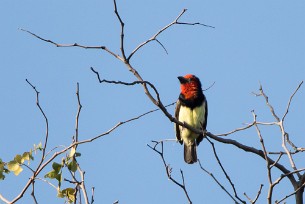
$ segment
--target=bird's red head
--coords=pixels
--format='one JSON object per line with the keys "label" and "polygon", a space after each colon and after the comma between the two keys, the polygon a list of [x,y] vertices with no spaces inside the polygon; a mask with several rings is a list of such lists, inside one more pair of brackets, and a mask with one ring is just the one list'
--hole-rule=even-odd
{"label": "bird's red head", "polygon": [[180,82],[180,84],[181,94],[185,96],[183,97],[186,99],[194,99],[199,95],[197,94],[202,93],[201,85],[200,81],[196,76],[191,74],[188,74],[184,76],[185,77],[179,76],[178,78]]}

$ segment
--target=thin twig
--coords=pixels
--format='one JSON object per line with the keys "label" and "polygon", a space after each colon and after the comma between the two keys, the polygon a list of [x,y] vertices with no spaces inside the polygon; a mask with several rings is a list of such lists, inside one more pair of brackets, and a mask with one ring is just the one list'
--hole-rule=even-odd
{"label": "thin twig", "polygon": [[31,195],[33,198],[35,204],[38,204],[35,194],[35,189],[34,184],[35,186],[35,181],[33,181],[32,184],[32,191]]}
{"label": "thin twig", "polygon": [[45,157],[46,150],[48,139],[49,131],[48,126],[49,128],[48,119],[41,106],[40,107],[39,98],[39,93],[36,88],[36,87],[31,84],[28,80],[27,78],[26,81],[34,90],[36,94],[36,104],[43,116],[45,120],[46,126],[45,140],[44,145],[42,152],[42,157],[38,166],[39,167],[42,163]]}
{"label": "thin twig", "polygon": [[[272,200],[273,189],[272,180],[272,176],[270,164],[268,159],[267,152],[262,135],[260,130],[257,124],[256,125],[256,120],[257,116],[253,110],[252,112],[253,116],[253,120],[255,128],[257,132],[257,134],[259,138],[263,151],[265,160],[266,161],[267,175],[269,183],[268,193],[267,198],[268,204],[271,204]],[[278,162],[274,162],[273,165],[274,165]]]}
{"label": "thin twig", "polygon": [[3,194],[0,194],[0,199],[7,204],[8,204],[12,203],[6,199],[6,198],[1,195]]}
{"label": "thin twig", "polygon": [[282,118],[282,120],[283,122],[285,118],[289,111],[290,105],[292,100],[294,96],[300,88],[303,83],[303,81],[301,81],[296,89],[292,95],[291,95],[287,105],[286,111]]}
{"label": "thin twig", "polygon": [[40,105],[39,100],[39,93],[34,85],[32,85],[26,78],[26,81],[34,90],[36,94],[36,104],[43,116],[45,120],[46,125],[46,129],[44,146],[42,152],[41,160],[40,161],[35,172],[33,174],[19,194],[19,195],[16,196],[11,203],[14,203],[18,201],[24,194],[29,187],[34,181],[34,180],[38,174],[38,169],[40,169],[45,158],[46,150],[48,139],[48,135],[49,131],[48,127],[49,127],[48,123],[48,119]]}
{"label": "thin twig", "polygon": [[[264,154],[263,151],[257,149],[253,147],[248,146],[238,142],[236,140],[228,139],[222,137],[218,137],[215,135],[209,132],[206,132],[206,136],[215,140],[222,143],[226,144],[230,144],[238,148],[244,150],[242,151],[250,152],[263,158],[264,159],[266,159]],[[268,162],[271,164],[275,164],[274,166],[285,174],[290,173],[290,172],[286,167],[279,163],[280,162],[275,163],[275,161],[269,157],[267,157]],[[287,175],[288,179],[290,180],[293,185],[297,185],[297,181],[295,179],[292,175]]]}
{"label": "thin twig", "polygon": [[280,160],[283,154],[281,153],[280,153],[277,159],[274,163],[270,165],[270,170],[274,165],[275,167],[275,163],[276,165]]}
{"label": "thin twig", "polygon": [[85,171],[82,171],[79,165],[78,166],[78,170],[80,174],[81,179],[80,186],[80,187],[82,190],[85,201],[86,204],[89,204],[89,201],[85,185]]}
{"label": "thin twig", "polygon": [[[255,94],[258,96],[263,96],[267,105],[269,108],[271,113],[275,119],[278,123],[277,125],[280,127],[280,130],[282,134],[282,146],[286,153],[289,159],[291,166],[294,170],[297,170],[294,160],[289,151],[286,145],[286,141],[290,144],[291,144],[294,149],[296,150],[298,148],[289,140],[288,133],[285,132],[283,120],[280,120],[280,119],[275,112],[273,107],[269,102],[268,96],[265,94],[261,84],[260,85],[259,91],[260,89],[260,94]],[[290,98],[288,105],[291,102],[292,98],[301,85],[303,83],[300,83],[300,84],[296,90]],[[300,179],[301,176],[298,172],[297,174]],[[287,106],[288,109],[290,105]],[[287,114],[283,115],[286,116],[286,115]],[[287,110],[286,111],[287,113]]]}
{"label": "thin twig", "polygon": [[248,129],[254,126],[255,124],[260,125],[278,125],[278,122],[261,122],[255,121],[257,122],[253,122],[243,127],[237,128],[231,131],[226,133],[217,134],[214,136],[227,136],[234,133]]}
{"label": "thin twig", "polygon": [[[192,202],[188,194],[185,184],[183,172],[181,169],[180,171],[182,178],[182,184],[177,181],[172,177],[171,172],[172,174],[172,169],[169,164],[166,163],[164,156],[164,149],[162,140],[161,142],[152,141],[154,144],[155,142],[154,146],[147,144],[147,146],[160,155],[161,158],[165,168],[167,176],[171,181],[181,188],[182,188],[189,202],[189,204],[192,204]],[[158,150],[157,147],[159,145],[161,145],[161,150]]]}
{"label": "thin twig", "polygon": [[94,202],[94,195],[95,187],[92,187],[92,191],[91,202],[90,204],[93,204]]}
{"label": "thin twig", "polygon": [[219,182],[213,174],[213,173],[210,172],[204,168],[203,167],[201,164],[200,160],[198,160],[198,161],[200,168],[210,176],[211,176],[214,181],[219,185],[221,189],[225,191],[228,196],[229,194],[229,196],[235,203],[239,203],[238,202],[233,196],[234,195],[231,195],[229,191]]}
{"label": "thin twig", "polygon": [[140,80],[140,81],[127,82],[120,81],[108,80],[105,79],[101,80],[100,76],[98,71],[97,71],[93,69],[95,68],[91,67],[92,72],[94,72],[96,74],[99,81],[99,83],[104,83],[119,84],[123,85],[130,86],[138,84],[146,85],[147,84],[153,89],[157,97],[157,100],[160,101],[160,96],[156,88],[151,82],[147,81]]}
{"label": "thin twig", "polygon": [[69,44],[60,44],[55,42],[51,40],[48,40],[32,32],[25,29],[20,28],[20,30],[30,34],[31,35],[39,39],[48,43],[50,43],[56,46],[57,47],[77,47],[87,49],[100,49],[104,50],[116,58],[120,60],[122,60],[122,58],[121,57],[110,50],[105,46],[91,46],[81,45],[77,43]]}
{"label": "thin twig", "polygon": [[120,47],[123,58],[123,61],[126,62],[126,59],[128,61],[126,58],[125,54],[124,43],[124,25],[125,25],[121,18],[117,9],[117,7],[116,0],[113,0],[114,4],[114,11],[119,21],[121,26],[120,25],[121,29],[121,34],[120,41],[121,45]]}
{"label": "thin twig", "polygon": [[[79,87],[79,83],[77,83],[76,96],[77,96],[78,106],[76,117],[75,122],[75,140],[77,143],[79,139],[78,135],[79,137],[79,118],[82,107],[82,105],[80,101]],[[75,150],[77,147],[76,145]]]}
{"label": "thin twig", "polygon": [[261,184],[256,196],[253,201],[244,191],[245,198],[246,197],[248,199],[251,204],[255,204],[261,194],[262,189],[264,185],[262,184]]}
{"label": "thin twig", "polygon": [[128,62],[136,52],[145,45],[152,41],[155,41],[159,43],[166,52],[167,53],[168,53],[164,46],[163,45],[157,38],[159,35],[172,26],[176,24],[177,25],[199,25],[212,28],[216,28],[215,27],[200,23],[196,23],[178,22],[178,21],[181,17],[187,10],[188,9],[183,9],[179,15],[177,16],[175,20],[161,29],[150,38],[144,42],[138,45],[130,54],[127,59]]}
{"label": "thin twig", "polygon": [[302,184],[304,185],[302,185],[295,190],[295,191],[290,194],[286,195],[285,197],[278,201],[275,201],[275,204],[278,204],[282,202],[293,195],[294,195],[299,191],[305,187],[305,183]]}
{"label": "thin twig", "polygon": [[203,89],[203,91],[206,91],[213,87],[215,85],[215,81],[207,88]]}
{"label": "thin twig", "polygon": [[259,87],[260,94],[257,94],[253,93],[257,96],[263,96],[265,99],[266,103],[269,108],[272,115],[273,115],[277,122],[280,122],[280,120],[278,116],[276,114],[273,107],[269,102],[269,100],[268,95],[267,97],[263,90],[261,83],[260,85],[260,89]]}
{"label": "thin twig", "polygon": [[35,180],[40,180],[48,184],[54,188],[56,191],[57,189],[57,187],[55,185],[48,181],[48,180],[37,177],[36,176]]}
{"label": "thin twig", "polygon": [[247,203],[239,197],[235,188],[235,186],[222,164],[220,160],[216,151],[216,149],[214,144],[208,137],[206,138],[211,145],[213,150],[214,155],[219,165],[220,166],[222,171],[226,177],[230,184],[233,190],[234,194],[235,197],[241,202],[245,204]]}

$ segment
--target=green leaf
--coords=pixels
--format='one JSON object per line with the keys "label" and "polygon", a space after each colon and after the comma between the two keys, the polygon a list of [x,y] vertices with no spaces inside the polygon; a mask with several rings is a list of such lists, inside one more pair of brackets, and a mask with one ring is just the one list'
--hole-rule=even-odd
{"label": "green leaf", "polygon": [[4,180],[5,178],[5,176],[1,170],[0,172],[0,180]]}
{"label": "green leaf", "polygon": [[69,170],[73,172],[76,172],[77,170],[77,162],[73,159],[69,164],[68,162],[68,166],[67,164]]}
{"label": "green leaf", "polygon": [[0,162],[0,172],[4,171],[4,163]]}
{"label": "green leaf", "polygon": [[56,170],[53,170],[49,172],[43,177],[52,179],[56,178],[57,174],[58,175],[55,171]]}
{"label": "green leaf", "polygon": [[23,170],[23,169],[20,165],[19,168],[14,171],[15,176],[18,176]]}
{"label": "green leaf", "polygon": [[21,155],[17,154],[14,159],[17,163],[21,164],[25,161],[23,160]]}
{"label": "green leaf", "polygon": [[30,152],[24,152],[22,156],[22,157],[24,160],[28,160],[29,162],[30,158]]}
{"label": "green leaf", "polygon": [[67,188],[65,189],[61,190],[63,191],[58,191],[58,195],[57,196],[61,198],[67,197],[67,198],[70,203],[75,201],[75,189],[71,188]]}
{"label": "green leaf", "polygon": [[14,160],[12,161],[11,161],[8,163],[7,164],[8,169],[11,171],[15,171],[20,167],[18,162]]}
{"label": "green leaf", "polygon": [[31,149],[29,153],[29,156],[31,160],[34,160],[34,157],[32,156],[33,154],[33,150]]}
{"label": "green leaf", "polygon": [[42,149],[43,151],[42,144],[41,142],[37,145],[34,144],[34,151],[39,150],[41,151]]}
{"label": "green leaf", "polygon": [[58,163],[54,162],[52,165],[52,167],[57,174],[59,173],[62,167],[62,165]]}

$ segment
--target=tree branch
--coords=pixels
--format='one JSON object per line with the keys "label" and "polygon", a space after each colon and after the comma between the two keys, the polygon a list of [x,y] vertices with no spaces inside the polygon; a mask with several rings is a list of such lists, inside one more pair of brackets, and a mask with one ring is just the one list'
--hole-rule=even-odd
{"label": "tree branch", "polygon": [[245,192],[244,194],[250,202],[251,204],[255,204],[261,194],[262,189],[264,185],[262,184],[261,184],[256,196],[253,201]]}
{"label": "tree branch", "polygon": [[172,22],[161,29],[150,38],[144,42],[138,45],[130,54],[127,59],[128,62],[136,52],[145,45],[152,41],[155,41],[159,43],[163,48],[166,52],[167,54],[167,51],[163,45],[164,44],[161,44],[157,38],[159,35],[172,26],[176,24],[176,25],[180,24],[181,25],[199,25],[208,27],[212,28],[216,28],[215,27],[200,23],[194,23],[178,22],[178,21],[181,17],[187,10],[188,9],[183,9],[176,19]]}
{"label": "tree branch", "polygon": [[[151,141],[156,144],[153,147],[148,144],[146,145],[160,155],[161,159],[162,159],[166,172],[167,176],[169,179],[183,190],[189,202],[189,204],[192,204],[192,201],[191,201],[187,191],[186,188],[184,178],[183,172],[181,169],[180,171],[182,179],[182,184],[177,181],[171,176],[172,170],[172,169],[169,164],[167,164],[165,160],[164,155],[163,141],[159,142],[155,141]],[[160,143],[161,145],[161,151],[157,150],[157,147]]]}
{"label": "tree branch", "polygon": [[226,178],[229,182],[233,190],[235,197],[241,202],[245,204],[247,203],[239,197],[235,188],[235,186],[222,164],[217,154],[215,146],[213,142],[208,138],[206,138],[211,145],[213,150],[214,155],[220,167]]}
{"label": "tree branch", "polygon": [[234,195],[231,195],[229,191],[219,182],[213,174],[213,173],[210,172],[204,168],[203,167],[201,164],[200,160],[198,160],[198,161],[200,168],[210,176],[211,176],[214,181],[220,186],[222,190],[224,190],[235,203],[239,203],[238,202],[233,196]]}

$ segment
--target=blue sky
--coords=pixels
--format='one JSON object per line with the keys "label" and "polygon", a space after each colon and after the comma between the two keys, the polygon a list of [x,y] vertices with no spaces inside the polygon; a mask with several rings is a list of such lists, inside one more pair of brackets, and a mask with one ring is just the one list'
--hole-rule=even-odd
{"label": "blue sky", "polygon": [[[181,1],[167,2],[159,0],[149,1],[118,1],[118,8],[125,25],[125,48],[128,53],[163,27],[173,21],[184,8],[189,9],[180,20],[187,22],[201,22],[215,27],[215,29],[199,26],[175,25],[160,35],[158,39],[167,49],[168,55],[157,42],[151,42],[136,53],[130,61],[146,81],[152,82],[158,90],[165,105],[176,101],[179,94],[178,76],[190,73],[198,75],[205,89],[215,82],[214,86],[205,92],[209,105],[208,131],[215,134],[227,132],[252,121],[251,110],[255,110],[259,121],[269,122],[274,120],[262,98],[254,96],[251,92],[258,91],[260,82],[278,114],[283,115],[290,96],[305,76],[305,2],[300,0],[291,2],[281,1]],[[145,95],[141,86],[126,87],[121,85],[99,84],[89,67],[93,67],[106,79],[130,82],[136,80],[121,62],[101,50],[87,50],[79,48],[58,48],[17,29],[23,28],[59,43],[77,43],[85,45],[104,45],[116,53],[120,53],[120,27],[113,10],[113,1],[57,1],[43,2],[34,0],[22,1],[2,1],[0,7],[1,27],[0,37],[1,71],[0,89],[1,97],[0,107],[1,129],[0,158],[7,162],[17,154],[28,150],[44,139],[45,128],[43,119],[35,104],[35,94],[25,79],[34,84],[40,92],[40,103],[49,119],[50,129],[49,150],[58,145],[69,145],[73,134],[77,108],[76,83],[80,82],[80,96],[83,107],[80,118],[80,139],[88,139],[106,131],[120,121],[126,120],[156,108]],[[82,154],[79,160],[81,166],[86,172],[86,185],[88,189],[95,186],[95,203],[113,203],[116,199],[123,203],[187,203],[182,190],[168,180],[160,157],[146,146],[153,140],[175,138],[173,124],[160,112],[155,112],[139,120],[123,125],[111,134],[91,143],[80,146],[79,150]],[[264,160],[231,146],[215,142],[217,151],[241,198],[245,199],[243,192],[254,198],[261,183],[265,184],[259,203],[264,203],[267,195],[267,173]],[[201,171],[198,165],[188,165],[184,163],[182,145],[169,141],[165,146],[165,158],[173,169],[173,176],[181,181],[179,170],[183,170],[190,198],[195,203],[228,203],[232,201],[208,175]],[[303,86],[294,98],[285,126],[293,142],[304,148],[305,94]],[[230,187],[216,161],[209,143],[205,141],[198,147],[198,155],[204,167],[210,171],[232,192]],[[0,193],[10,200],[18,194],[31,174],[26,169],[20,176],[8,175],[6,180],[0,182]],[[269,151],[282,151],[280,130],[274,127],[262,127],[262,133]],[[46,183],[36,181],[37,197],[40,202],[64,203],[56,195],[56,191]],[[254,128],[229,137],[248,145],[260,149],[260,143]],[[293,191],[290,183],[285,179],[275,190],[274,201]],[[297,167],[303,168],[304,156],[296,156]],[[29,190],[21,203],[32,203]],[[282,172],[275,170],[273,180],[278,178]],[[283,163],[289,167],[288,159],[283,158]],[[174,107],[169,107],[169,112],[174,113]],[[40,176],[51,170],[50,166]],[[56,158],[58,163],[64,156]]]}

